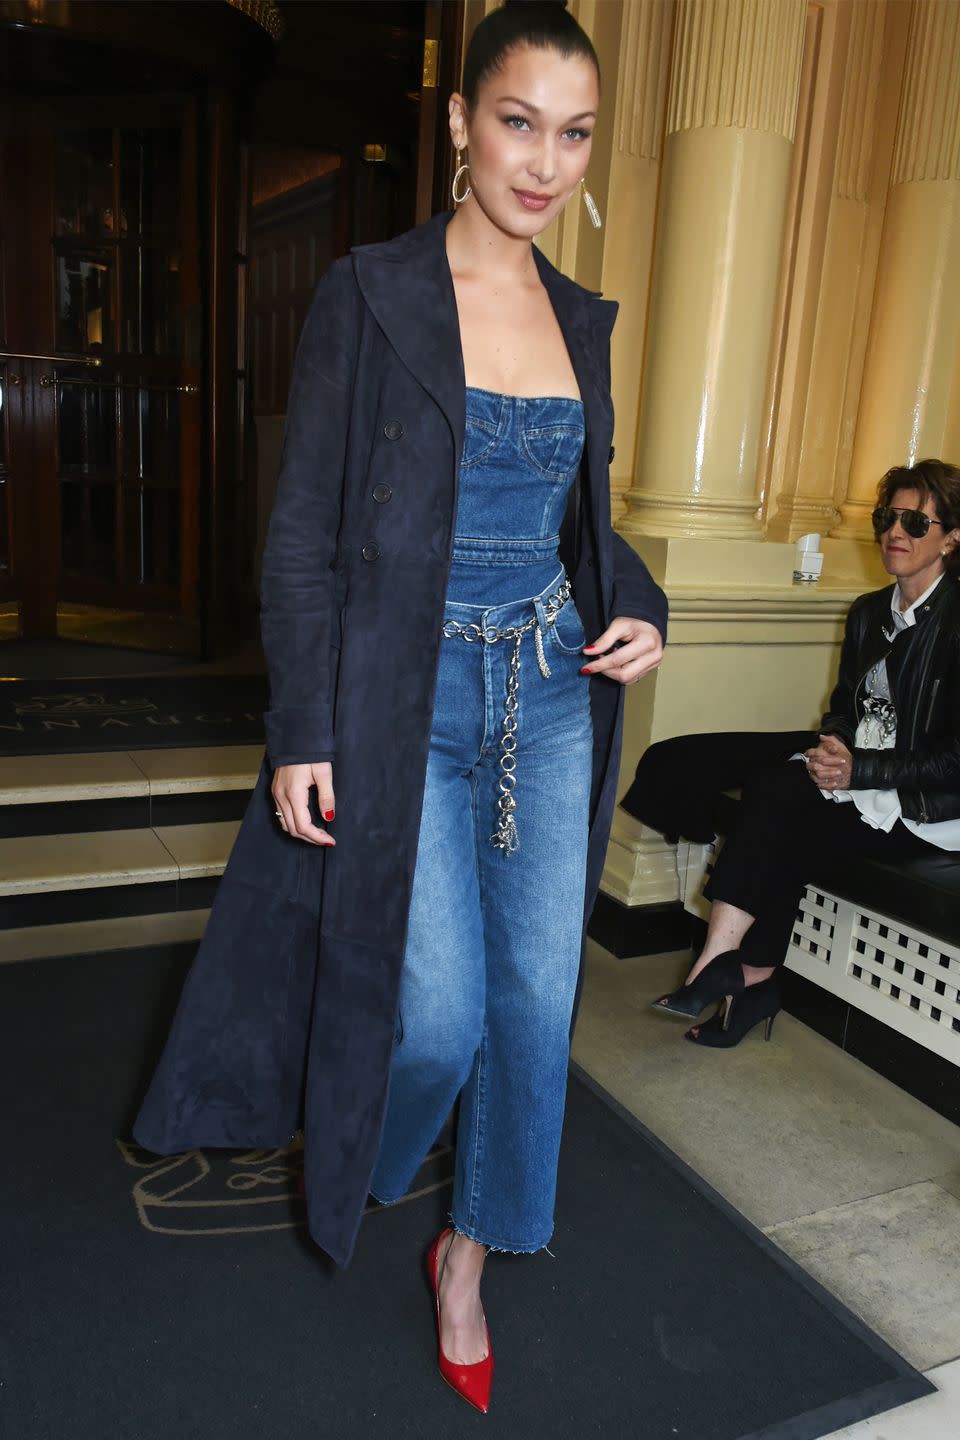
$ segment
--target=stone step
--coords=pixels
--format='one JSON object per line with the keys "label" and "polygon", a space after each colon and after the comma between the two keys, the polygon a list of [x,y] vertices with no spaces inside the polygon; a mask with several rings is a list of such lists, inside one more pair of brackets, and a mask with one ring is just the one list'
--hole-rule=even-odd
{"label": "stone step", "polygon": [[228,821],[0,839],[0,930],[6,930],[202,909],[209,906],[241,823],[236,819]]}
{"label": "stone step", "polygon": [[125,752],[99,752],[0,758],[0,806],[19,806],[140,797],[165,796],[251,789],[256,781],[263,753],[262,746],[243,745],[156,749]]}
{"label": "stone step", "polygon": [[239,821],[218,822],[167,826],[134,830],[85,832],[75,834],[31,836],[0,839],[0,897],[129,885],[204,877],[221,874],[239,827]]}
{"label": "stone step", "polygon": [[110,946],[107,936],[116,935],[116,948],[173,938],[198,939],[262,762],[262,746],[242,745],[0,758],[0,962],[93,951]]}
{"label": "stone step", "polygon": [[80,956],[114,950],[135,950],[145,945],[198,941],[202,936],[209,913],[207,908],[140,915],[116,916],[100,919],[22,926],[0,932],[0,964],[67,956]]}

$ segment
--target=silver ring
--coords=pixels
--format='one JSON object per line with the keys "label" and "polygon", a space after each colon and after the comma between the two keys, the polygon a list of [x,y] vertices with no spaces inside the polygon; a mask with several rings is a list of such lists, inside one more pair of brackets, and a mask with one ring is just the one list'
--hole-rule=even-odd
{"label": "silver ring", "polygon": [[275,812],[276,817],[282,819],[283,817],[283,812],[278,808]]}

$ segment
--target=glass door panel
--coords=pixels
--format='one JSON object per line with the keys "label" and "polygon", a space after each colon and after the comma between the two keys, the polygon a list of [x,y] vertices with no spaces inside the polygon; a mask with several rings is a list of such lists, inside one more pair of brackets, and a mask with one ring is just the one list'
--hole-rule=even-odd
{"label": "glass door panel", "polygon": [[113,130],[105,126],[95,130],[59,133],[56,151],[55,186],[55,235],[93,243],[115,234]]}
{"label": "glass door panel", "polygon": [[55,375],[42,377],[56,389],[59,471],[62,479],[95,478],[112,480],[115,472],[117,422],[115,390],[112,386],[72,368],[57,367]]}
{"label": "glass door panel", "polygon": [[129,579],[137,584],[177,586],[180,580],[180,534],[177,519],[181,511],[182,490],[180,480],[182,447],[180,394],[175,388],[143,385],[125,389],[123,400],[124,471],[123,477],[126,553]]}
{"label": "glass door panel", "polygon": [[120,134],[121,178],[121,233],[126,238],[177,241],[180,207],[180,190],[182,179],[181,150],[182,137],[179,128],[161,129],[123,129]]}
{"label": "glass door panel", "polygon": [[99,353],[106,346],[112,349],[111,338],[113,271],[113,255],[109,252],[72,252],[57,256],[56,291],[56,310],[57,318],[56,345],[58,350],[82,353],[90,352]]}
{"label": "glass door panel", "polygon": [[[200,405],[200,233],[194,100],[123,95],[93,100],[70,98],[25,104],[7,125],[0,107],[0,349],[17,357],[7,362],[0,353],[0,599],[18,600],[24,636],[52,639],[60,619],[95,610],[128,617],[161,615],[182,626],[186,649],[197,648],[198,517],[203,434]],[[3,313],[4,296],[16,300],[16,320],[10,330]],[[10,365],[20,385],[10,404]],[[11,227],[20,227],[11,251],[6,242]],[[7,192],[8,175],[16,176],[16,193]]]}
{"label": "glass door panel", "polygon": [[123,245],[121,308],[121,348],[133,355],[177,356],[182,343],[181,303],[178,252],[144,244],[132,245]]}
{"label": "glass door panel", "polygon": [[135,567],[137,580],[144,585],[172,586],[178,583],[180,572],[180,490],[143,485],[133,486],[127,485],[124,492],[124,511],[126,528],[125,545],[128,562],[132,560]]}

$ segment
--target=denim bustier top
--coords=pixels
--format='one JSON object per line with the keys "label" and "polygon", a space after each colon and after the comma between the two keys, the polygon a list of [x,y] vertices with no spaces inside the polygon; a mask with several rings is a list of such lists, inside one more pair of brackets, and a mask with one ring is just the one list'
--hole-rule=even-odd
{"label": "denim bustier top", "polygon": [[583,402],[563,397],[524,398],[467,387],[465,441],[461,460],[453,555],[447,599],[461,604],[498,605],[540,594],[558,574],[559,530],[569,490],[580,463],[584,440]]}

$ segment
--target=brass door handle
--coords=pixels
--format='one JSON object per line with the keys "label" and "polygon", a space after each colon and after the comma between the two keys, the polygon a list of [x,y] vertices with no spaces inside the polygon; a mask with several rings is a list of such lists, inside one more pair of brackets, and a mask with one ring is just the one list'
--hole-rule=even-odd
{"label": "brass door handle", "polygon": [[99,380],[88,380],[83,377],[42,374],[39,381],[41,387],[47,388],[59,385],[79,385],[88,388],[99,388],[113,390],[152,391],[190,395],[198,395],[199,387],[195,384],[182,384],[172,383],[168,384],[147,382],[140,384],[134,382]]}
{"label": "brass door handle", "polygon": [[97,368],[102,366],[102,359],[98,357],[84,356],[75,356],[59,354],[43,354],[37,353],[15,352],[0,350],[0,359],[16,359],[40,361],[87,366]]}

